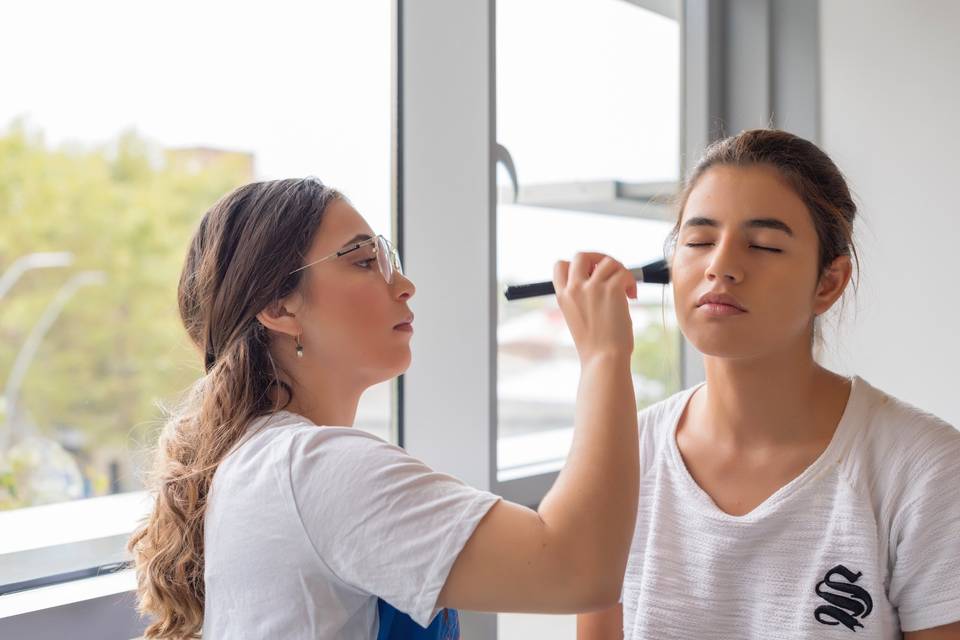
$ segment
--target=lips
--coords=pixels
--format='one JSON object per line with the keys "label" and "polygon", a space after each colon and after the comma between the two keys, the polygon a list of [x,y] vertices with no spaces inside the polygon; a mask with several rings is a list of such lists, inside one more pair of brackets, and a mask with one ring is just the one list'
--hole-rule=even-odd
{"label": "lips", "polygon": [[735,310],[741,312],[747,312],[746,308],[732,295],[722,292],[709,292],[698,299],[697,308],[707,306],[712,309],[733,308],[730,310]]}
{"label": "lips", "polygon": [[412,324],[414,319],[414,315],[410,314],[401,322],[393,326],[394,330],[399,330],[408,331],[412,330]]}

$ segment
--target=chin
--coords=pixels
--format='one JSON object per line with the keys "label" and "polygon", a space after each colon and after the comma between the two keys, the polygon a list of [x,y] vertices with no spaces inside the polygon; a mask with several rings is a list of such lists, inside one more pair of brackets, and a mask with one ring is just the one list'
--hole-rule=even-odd
{"label": "chin", "polygon": [[734,360],[748,358],[757,355],[755,352],[744,349],[738,349],[729,345],[714,345],[700,346],[694,345],[697,350],[704,356]]}
{"label": "chin", "polygon": [[410,356],[405,361],[397,366],[390,377],[393,378],[401,375],[407,372],[410,366],[411,362]]}
{"label": "chin", "polygon": [[741,332],[715,328],[697,328],[701,330],[688,331],[687,329],[682,329],[683,334],[696,350],[705,356],[732,359],[739,359],[755,357],[764,353],[764,346],[756,340],[756,336],[745,335]]}
{"label": "chin", "polygon": [[377,373],[374,380],[371,385],[391,380],[405,373],[410,367],[412,357],[409,347],[402,352],[391,354],[393,357],[387,362],[380,362],[375,368]]}

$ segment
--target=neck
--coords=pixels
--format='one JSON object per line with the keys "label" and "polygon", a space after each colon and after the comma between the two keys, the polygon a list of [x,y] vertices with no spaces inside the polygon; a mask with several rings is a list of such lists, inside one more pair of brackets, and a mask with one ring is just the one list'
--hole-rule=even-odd
{"label": "neck", "polygon": [[308,370],[301,366],[293,369],[299,378],[299,382],[290,381],[293,392],[293,398],[287,410],[305,417],[317,425],[353,427],[360,398],[368,386],[359,382],[331,372],[312,369]]}
{"label": "neck", "polygon": [[707,384],[702,399],[704,411],[700,414],[709,418],[701,423],[711,437],[738,444],[766,446],[780,444],[791,444],[832,435],[838,400],[841,412],[849,388],[845,379],[824,369],[814,361],[808,345],[798,344],[776,353],[766,354],[762,358],[737,359],[706,356],[705,363]]}

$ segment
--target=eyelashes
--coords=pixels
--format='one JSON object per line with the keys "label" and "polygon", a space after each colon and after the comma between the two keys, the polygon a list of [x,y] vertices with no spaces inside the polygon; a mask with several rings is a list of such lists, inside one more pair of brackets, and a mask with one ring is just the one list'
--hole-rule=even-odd
{"label": "eyelashes", "polygon": [[[777,248],[758,245],[750,245],[750,248],[761,250],[773,253],[782,253],[783,251]],[[686,243],[685,247],[696,248],[710,246],[714,243]]]}

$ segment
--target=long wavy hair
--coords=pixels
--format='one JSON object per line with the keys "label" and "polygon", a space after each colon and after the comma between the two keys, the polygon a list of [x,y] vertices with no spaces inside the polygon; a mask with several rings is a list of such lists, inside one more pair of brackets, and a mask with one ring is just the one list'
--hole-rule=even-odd
{"label": "long wavy hair", "polygon": [[168,412],[147,485],[155,501],[152,510],[127,544],[137,573],[139,611],[153,619],[145,631],[145,638],[197,638],[202,629],[204,606],[204,518],[210,484],[220,462],[244,437],[251,420],[283,409],[292,401],[291,372],[281,371],[270,354],[271,336],[255,317],[259,312],[299,289],[304,272],[290,273],[300,267],[318,229],[328,203],[343,196],[314,178],[251,183],[224,196],[206,212],[189,246],[178,287],[179,310],[184,327],[203,358],[206,374],[194,383],[174,410]]}

